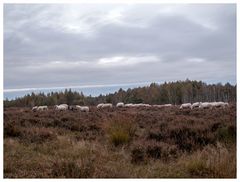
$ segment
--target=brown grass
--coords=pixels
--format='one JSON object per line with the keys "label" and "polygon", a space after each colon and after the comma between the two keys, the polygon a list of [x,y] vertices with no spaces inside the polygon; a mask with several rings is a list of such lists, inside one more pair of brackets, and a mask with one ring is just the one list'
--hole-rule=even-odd
{"label": "brown grass", "polygon": [[60,112],[56,112],[52,110],[41,112],[32,112],[26,108],[19,109],[15,108],[9,108],[4,111],[4,178],[120,178],[181,178],[185,177],[189,178],[193,177],[198,178],[236,178],[236,106],[230,108],[224,109],[181,111],[176,108],[159,109],[155,108],[150,108],[146,109],[142,108],[124,108],[98,111],[93,107],[89,113],[83,113],[68,111]]}

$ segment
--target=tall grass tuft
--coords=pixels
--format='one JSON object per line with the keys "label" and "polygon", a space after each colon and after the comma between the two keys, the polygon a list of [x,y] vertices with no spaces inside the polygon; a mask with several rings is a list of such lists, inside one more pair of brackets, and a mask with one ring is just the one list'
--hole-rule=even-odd
{"label": "tall grass tuft", "polygon": [[136,130],[136,126],[132,120],[124,120],[124,116],[121,120],[121,118],[116,118],[110,121],[107,126],[107,133],[110,141],[114,146],[118,146],[120,145],[129,143],[131,139],[134,135]]}

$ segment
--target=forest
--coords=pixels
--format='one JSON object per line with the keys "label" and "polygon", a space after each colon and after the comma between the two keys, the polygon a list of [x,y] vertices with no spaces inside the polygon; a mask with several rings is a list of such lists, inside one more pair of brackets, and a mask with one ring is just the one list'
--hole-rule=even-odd
{"label": "forest", "polygon": [[147,86],[124,90],[120,88],[117,92],[105,95],[100,95],[96,97],[91,96],[86,96],[81,92],[72,91],[71,89],[67,89],[63,92],[40,93],[36,94],[34,93],[28,94],[23,97],[17,98],[14,100],[4,100],[4,107],[31,107],[35,105],[54,105],[64,103],[71,105],[89,105],[93,106],[99,103],[106,102],[116,104],[117,102],[132,103],[162,104],[168,104],[168,103],[177,105],[188,102],[210,102],[217,101],[232,102],[236,102],[236,85],[232,85],[229,83],[224,84],[219,83],[215,84],[208,84],[201,81],[192,81],[188,79],[184,81],[166,82],[162,84],[152,83],[148,86]]}

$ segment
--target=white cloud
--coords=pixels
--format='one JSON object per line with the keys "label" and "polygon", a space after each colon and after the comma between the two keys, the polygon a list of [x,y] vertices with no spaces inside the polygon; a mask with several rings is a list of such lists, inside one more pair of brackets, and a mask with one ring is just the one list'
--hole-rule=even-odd
{"label": "white cloud", "polygon": [[201,63],[206,62],[206,60],[202,58],[189,58],[188,57],[187,62],[197,63]]}
{"label": "white cloud", "polygon": [[[52,86],[59,86],[69,84],[102,84],[119,82],[119,83],[143,81],[151,81],[189,78],[194,75],[201,79],[210,78],[218,82],[222,80],[215,73],[224,68],[223,77],[235,83],[236,65],[236,7],[232,5],[178,5],[149,4],[133,4],[129,5],[123,4],[72,4],[14,5],[8,4],[4,6],[4,88],[24,88]],[[224,65],[227,62],[229,66]],[[205,67],[209,68],[207,72]]]}
{"label": "white cloud", "polygon": [[119,56],[114,56],[116,57],[101,58],[97,63],[98,65],[105,66],[115,67],[116,66],[130,66],[145,63],[159,62],[160,60],[160,59],[154,56],[139,56],[135,57]]}

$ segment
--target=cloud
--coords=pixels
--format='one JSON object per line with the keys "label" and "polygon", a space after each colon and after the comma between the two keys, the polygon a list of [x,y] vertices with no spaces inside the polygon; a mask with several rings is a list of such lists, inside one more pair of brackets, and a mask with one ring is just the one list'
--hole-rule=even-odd
{"label": "cloud", "polygon": [[187,60],[188,62],[197,63],[202,63],[206,61],[205,59],[201,58],[188,58]]}
{"label": "cloud", "polygon": [[156,62],[160,61],[160,59],[156,57],[152,56],[145,56],[133,57],[115,56],[116,57],[105,58],[101,58],[97,63],[98,65],[105,66],[133,66],[137,64],[148,63]]}
{"label": "cloud", "polygon": [[232,4],[156,4],[50,4],[39,4],[35,5],[27,4],[4,4],[4,88],[32,88],[59,87],[71,85],[98,85],[160,81],[169,81],[187,78],[213,82],[227,82],[236,83],[236,6]]}

